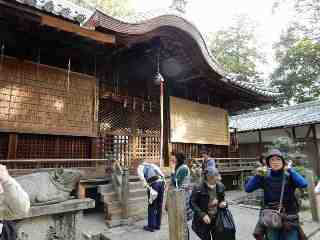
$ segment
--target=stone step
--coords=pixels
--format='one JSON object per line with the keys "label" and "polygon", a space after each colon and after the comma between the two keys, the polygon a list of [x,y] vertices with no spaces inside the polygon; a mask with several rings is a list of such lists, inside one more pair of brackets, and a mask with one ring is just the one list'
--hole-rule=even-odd
{"label": "stone step", "polygon": [[144,189],[143,185],[141,181],[137,181],[139,182],[129,182],[129,189],[132,190],[140,189]]}
{"label": "stone step", "polygon": [[105,193],[100,195],[100,201],[103,202],[110,202],[117,201],[118,199],[118,197],[116,193],[115,192],[111,192],[109,193]]}
{"label": "stone step", "polygon": [[106,193],[110,193],[114,192],[114,189],[112,184],[106,184],[104,185],[99,185],[97,191],[98,189],[98,193],[102,194]]}
{"label": "stone step", "polygon": [[146,196],[147,194],[145,189],[130,189],[129,194],[129,198],[134,198]]}

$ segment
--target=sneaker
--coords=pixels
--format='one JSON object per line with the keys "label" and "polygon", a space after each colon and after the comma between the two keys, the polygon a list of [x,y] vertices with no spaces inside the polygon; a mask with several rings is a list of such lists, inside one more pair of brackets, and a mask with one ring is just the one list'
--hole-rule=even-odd
{"label": "sneaker", "polygon": [[154,232],[154,229],[148,226],[145,226],[144,225],[143,230],[151,232]]}

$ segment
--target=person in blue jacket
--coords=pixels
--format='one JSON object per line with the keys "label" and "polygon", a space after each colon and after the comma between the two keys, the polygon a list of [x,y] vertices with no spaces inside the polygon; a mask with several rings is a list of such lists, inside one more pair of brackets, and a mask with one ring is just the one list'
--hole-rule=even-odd
{"label": "person in blue jacket", "polygon": [[279,210],[281,191],[284,176],[286,179],[283,200],[283,207],[281,210],[282,214],[287,217],[282,228],[280,229],[269,229],[262,225],[255,230],[254,237],[258,240],[268,239],[269,240],[301,240],[304,234],[299,224],[299,216],[298,218],[299,206],[295,194],[295,190],[298,188],[305,188],[308,186],[308,182],[298,173],[290,167],[288,167],[282,153],[277,149],[272,149],[266,157],[266,163],[269,169],[270,170],[264,173],[257,171],[256,175],[249,180],[245,186],[245,191],[249,193],[259,189],[263,189],[264,193],[263,208]]}

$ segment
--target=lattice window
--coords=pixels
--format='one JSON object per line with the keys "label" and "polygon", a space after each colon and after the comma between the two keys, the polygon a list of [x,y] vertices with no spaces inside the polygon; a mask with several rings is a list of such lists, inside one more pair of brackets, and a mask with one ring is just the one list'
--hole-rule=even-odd
{"label": "lattice window", "polygon": [[59,140],[59,158],[79,159],[86,158],[90,158],[91,153],[90,148],[91,150],[91,145],[90,138],[82,137],[60,137]]}
{"label": "lattice window", "polygon": [[0,159],[5,159],[7,158],[8,150],[9,138],[9,134],[0,133]]}
{"label": "lattice window", "polygon": [[45,135],[44,135],[23,134],[19,135],[18,134],[17,156],[18,159],[37,159],[41,158],[44,159],[55,158],[55,136]]}
{"label": "lattice window", "polygon": [[86,137],[75,137],[61,136],[47,135],[25,134],[18,134],[17,159],[52,159],[56,158],[67,159],[86,159],[90,158],[91,154],[91,143],[90,138]]}

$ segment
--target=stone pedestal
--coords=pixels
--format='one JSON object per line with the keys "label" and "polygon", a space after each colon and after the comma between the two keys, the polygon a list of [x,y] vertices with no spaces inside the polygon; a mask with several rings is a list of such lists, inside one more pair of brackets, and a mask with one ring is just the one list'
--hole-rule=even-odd
{"label": "stone pedestal", "polygon": [[83,210],[93,208],[95,207],[95,202],[91,199],[76,199],[56,204],[34,207],[32,207],[28,215],[21,217],[17,220],[18,240],[81,240],[82,235],[81,222],[83,214]]}

